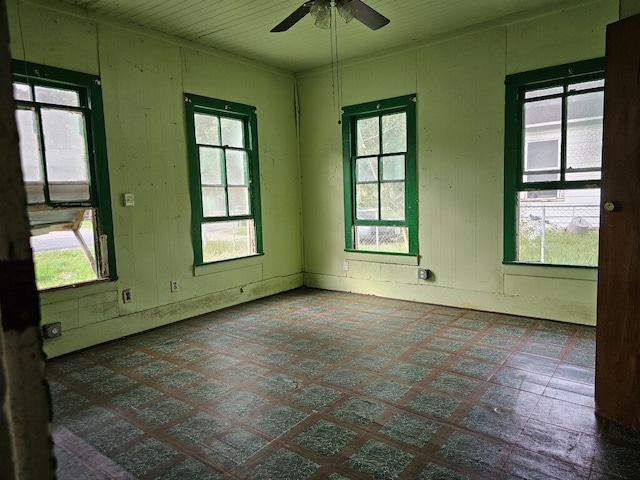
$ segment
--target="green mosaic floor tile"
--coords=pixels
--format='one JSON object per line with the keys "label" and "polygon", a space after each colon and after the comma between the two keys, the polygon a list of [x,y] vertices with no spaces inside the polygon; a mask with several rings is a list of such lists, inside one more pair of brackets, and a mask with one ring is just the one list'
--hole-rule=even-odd
{"label": "green mosaic floor tile", "polygon": [[362,391],[368,394],[383,400],[391,401],[395,401],[402,397],[405,393],[409,391],[411,387],[402,383],[379,378],[374,380],[363,388]]}
{"label": "green mosaic floor tile", "polygon": [[416,411],[428,415],[426,416],[444,419],[448,419],[461,404],[459,400],[453,398],[439,393],[422,391],[408,403],[408,407]]}
{"label": "green mosaic floor tile", "polygon": [[178,366],[173,363],[163,360],[155,360],[139,367],[133,370],[133,373],[145,377],[155,377],[164,373]]}
{"label": "green mosaic floor tile", "polygon": [[522,337],[526,334],[527,330],[526,328],[519,327],[508,325],[496,325],[490,329],[496,334],[507,336],[516,337]]}
{"label": "green mosaic floor tile", "polygon": [[263,438],[251,432],[242,429],[238,429],[212,441],[204,450],[205,454],[213,460],[231,466],[240,465],[254,455],[261,449],[265,447],[269,442]]}
{"label": "green mosaic floor tile", "polygon": [[113,370],[103,366],[97,365],[93,365],[85,369],[79,371],[75,371],[67,375],[68,379],[75,383],[86,383],[94,381],[98,379],[115,373]]}
{"label": "green mosaic floor tile", "polygon": [[160,425],[168,422],[184,414],[192,409],[192,407],[182,401],[172,398],[166,398],[155,403],[141,410],[137,414],[138,417],[154,425]]}
{"label": "green mosaic floor tile", "polygon": [[518,343],[518,339],[499,335],[488,334],[483,336],[478,341],[479,344],[502,348],[511,348]]}
{"label": "green mosaic floor tile", "polygon": [[522,370],[510,367],[503,367],[491,377],[491,381],[498,384],[537,394],[542,394],[550,379],[549,376]]}
{"label": "green mosaic floor tile", "polygon": [[470,429],[499,439],[513,444],[517,439],[525,426],[527,419],[526,417],[514,414],[502,408],[495,408],[475,405],[467,414],[460,424]]}
{"label": "green mosaic floor tile", "polygon": [[52,395],[52,405],[54,416],[55,418],[64,413],[74,411],[82,407],[86,407],[89,401],[87,398],[73,391],[61,393]]}
{"label": "green mosaic floor tile", "polygon": [[466,375],[487,380],[490,376],[495,367],[495,365],[488,364],[480,361],[463,358],[458,358],[449,368],[450,370],[456,372]]}
{"label": "green mosaic floor tile", "polygon": [[296,340],[288,343],[283,346],[283,348],[300,352],[307,353],[319,348],[324,345],[323,343],[310,340],[301,339],[303,340]]}
{"label": "green mosaic floor tile", "polygon": [[366,375],[351,369],[345,368],[337,368],[325,376],[324,376],[322,380],[331,384],[340,386],[345,387],[352,387],[362,382],[366,377]]}
{"label": "green mosaic floor tile", "polygon": [[191,458],[188,459],[172,468],[162,476],[160,480],[186,480],[190,479],[205,480],[221,480],[223,475],[211,469],[211,467]]}
{"label": "green mosaic floor tile", "polygon": [[344,402],[332,411],[332,414],[337,417],[356,424],[364,426],[368,425],[380,415],[385,409],[383,405],[364,399],[354,397],[350,397]]}
{"label": "green mosaic floor tile", "polygon": [[416,480],[471,480],[470,478],[454,471],[446,467],[433,463],[429,463],[420,473]]}
{"label": "green mosaic floor tile", "polygon": [[566,362],[572,363],[589,367],[595,367],[595,352],[591,351],[576,350],[572,350],[565,358]]}
{"label": "green mosaic floor tile", "polygon": [[536,324],[537,320],[532,319],[523,317],[509,316],[508,315],[501,318],[498,318],[498,322],[509,325],[519,327],[530,327]]}
{"label": "green mosaic floor tile", "polygon": [[315,409],[317,409],[329,404],[339,396],[341,393],[333,389],[314,384],[305,387],[293,395],[292,395],[291,400],[297,404]]}
{"label": "green mosaic floor tile", "polygon": [[383,342],[375,347],[374,351],[390,356],[396,357],[400,356],[407,351],[409,347],[400,344],[389,342]]}
{"label": "green mosaic floor tile", "polygon": [[94,393],[105,395],[111,394],[134,386],[137,383],[133,379],[124,375],[117,374],[112,376],[106,377],[92,382],[86,385],[86,389]]}
{"label": "green mosaic floor tile", "polygon": [[260,357],[256,357],[256,361],[269,365],[276,366],[280,366],[292,361],[299,357],[293,353],[277,350],[273,350]]}
{"label": "green mosaic floor tile", "polygon": [[419,343],[424,340],[428,336],[420,334],[404,332],[400,332],[392,336],[391,339],[406,343],[415,344]]}
{"label": "green mosaic floor tile", "polygon": [[419,363],[422,363],[434,366],[438,366],[442,364],[450,355],[446,353],[432,351],[430,350],[417,350],[410,355],[411,359]]}
{"label": "green mosaic floor tile", "polygon": [[536,327],[536,330],[541,330],[569,335],[573,335],[577,331],[578,325],[554,321],[541,320]]}
{"label": "green mosaic floor tile", "polygon": [[153,350],[160,353],[168,353],[181,347],[185,344],[183,342],[181,339],[174,338],[168,339],[150,347]]}
{"label": "green mosaic floor tile", "polygon": [[280,373],[274,373],[260,380],[257,385],[260,389],[273,395],[281,395],[294,389],[301,383],[297,378]]}
{"label": "green mosaic floor tile", "polygon": [[328,341],[333,340],[343,335],[342,333],[334,330],[321,330],[319,331],[313,332],[310,336],[315,339],[324,341]]}
{"label": "green mosaic floor tile", "polygon": [[146,333],[142,334],[139,334],[127,340],[127,343],[133,346],[140,346],[145,347],[157,344],[166,340],[165,337],[156,333],[152,332]]}
{"label": "green mosaic floor tile", "polygon": [[346,461],[346,465],[355,470],[378,479],[397,479],[413,459],[413,455],[379,441],[370,439]]}
{"label": "green mosaic floor tile", "polygon": [[113,413],[98,406],[90,406],[76,411],[70,415],[62,418],[54,419],[54,423],[61,424],[74,433],[78,433],[95,426],[103,422],[112,420],[116,417]]}
{"label": "green mosaic floor tile", "polygon": [[320,466],[308,459],[286,449],[280,449],[264,461],[252,469],[249,473],[249,479],[254,480],[293,479],[300,480],[304,480],[312,476]]}
{"label": "green mosaic floor tile", "polygon": [[479,381],[453,374],[443,373],[436,377],[433,381],[430,382],[430,387],[444,392],[464,396],[468,395],[479,385]]}
{"label": "green mosaic floor tile", "polygon": [[335,346],[329,346],[314,353],[315,356],[331,361],[336,362],[341,361],[353,353],[353,351],[349,349],[344,348]]}
{"label": "green mosaic floor tile", "polygon": [[506,351],[494,348],[475,345],[472,345],[465,353],[467,356],[494,362],[501,362],[508,356]]}
{"label": "green mosaic floor tile", "polygon": [[173,448],[153,438],[151,438],[139,444],[116,457],[115,461],[135,476],[141,476],[175,457],[177,453]]}
{"label": "green mosaic floor tile", "polygon": [[111,401],[116,405],[127,408],[135,408],[144,403],[154,400],[163,395],[160,391],[148,386],[140,386],[117,395]]}
{"label": "green mosaic floor tile", "polygon": [[476,331],[459,328],[444,328],[439,334],[440,336],[461,340],[466,341],[472,338],[477,335]]}
{"label": "green mosaic floor tile", "polygon": [[553,375],[559,363],[557,360],[519,353],[512,353],[505,362],[505,364],[516,368],[546,375]]}
{"label": "green mosaic floor tile", "polygon": [[372,371],[378,372],[383,369],[385,365],[389,364],[389,360],[385,358],[372,355],[364,354],[358,356],[351,361],[350,365],[360,368]]}
{"label": "green mosaic floor tile", "polygon": [[111,363],[115,365],[120,367],[129,368],[154,358],[153,356],[144,352],[138,352],[134,352],[124,356],[115,358]]}
{"label": "green mosaic floor tile", "polygon": [[[96,359],[106,360],[117,357],[126,355],[133,350],[128,346],[123,344],[118,344],[116,343],[97,348],[96,350],[89,353],[90,357]],[[159,340],[164,338],[160,336],[153,336],[152,334],[151,338],[144,340]],[[147,335],[138,337],[142,340]]]}
{"label": "green mosaic floor tile", "polygon": [[420,447],[425,446],[430,439],[440,427],[439,424],[429,421],[423,419],[414,415],[406,413],[399,413],[393,416],[380,430],[380,433],[399,441]]}
{"label": "green mosaic floor tile", "polygon": [[328,421],[321,419],[303,432],[295,439],[296,443],[318,454],[326,456],[333,456],[345,447],[357,434],[351,430]]}
{"label": "green mosaic floor tile", "polygon": [[191,387],[182,393],[188,397],[199,402],[206,402],[219,397],[230,391],[235,387],[219,380],[213,379],[208,379],[200,383]]}
{"label": "green mosaic floor tile", "polygon": [[235,345],[239,342],[239,339],[230,337],[226,335],[222,335],[215,331],[215,336],[205,342],[207,346],[221,351],[225,351],[229,348]]}
{"label": "green mosaic floor tile", "polygon": [[48,384],[50,392],[53,395],[62,394],[67,388],[65,385],[57,381],[53,380],[48,380]]}
{"label": "green mosaic floor tile", "polygon": [[426,323],[432,320],[432,318],[426,318],[416,321],[408,326],[408,330],[429,334],[433,334],[437,332],[442,328],[439,323],[440,322]]}
{"label": "green mosaic floor tile", "polygon": [[184,362],[191,362],[210,354],[211,354],[211,351],[202,348],[196,347],[190,347],[175,354],[173,357]]}
{"label": "green mosaic floor tile", "polygon": [[388,370],[388,374],[412,382],[419,382],[425,378],[431,371],[430,369],[420,366],[412,364],[404,363],[398,363],[392,367]]}
{"label": "green mosaic floor tile", "polygon": [[490,440],[465,433],[454,431],[447,439],[438,452],[439,456],[452,463],[461,465],[472,469],[478,471],[490,472],[497,466],[505,449],[503,445]]}
{"label": "green mosaic floor tile", "polygon": [[156,382],[167,387],[174,389],[179,389],[189,384],[204,378],[203,374],[187,369],[181,369],[167,375],[156,378]]}
{"label": "green mosaic floor tile", "polygon": [[293,336],[277,332],[275,332],[264,336],[260,337],[260,342],[272,345],[277,345],[290,340],[294,337]]}
{"label": "green mosaic floor tile", "polygon": [[320,373],[327,369],[330,365],[324,362],[319,361],[311,359],[305,359],[298,362],[287,367],[287,370],[307,376],[312,376]]}
{"label": "green mosaic floor tile", "polygon": [[167,431],[168,434],[186,444],[195,444],[200,443],[207,438],[220,433],[229,426],[228,422],[217,418],[210,414],[205,412],[199,412],[185,420],[171,427]]}
{"label": "green mosaic floor tile", "polygon": [[542,343],[528,342],[520,345],[520,351],[524,353],[536,355],[559,360],[563,356],[564,352],[564,348],[560,346],[546,344]]}
{"label": "green mosaic floor tile", "polygon": [[309,325],[300,324],[296,325],[293,325],[286,328],[285,331],[292,334],[304,336],[314,329],[313,328],[313,327]]}
{"label": "green mosaic floor tile", "polygon": [[276,435],[281,435],[292,428],[307,417],[307,414],[299,410],[283,405],[278,405],[265,411],[251,421],[251,425],[263,431]]}
{"label": "green mosaic floor tile", "polygon": [[266,399],[262,397],[246,391],[237,391],[239,392],[232,393],[219,400],[214,400],[211,404],[214,408],[225,415],[239,419],[243,419],[248,415],[269,402]]}
{"label": "green mosaic floor tile", "polygon": [[595,351],[595,345],[596,347],[595,339],[587,338],[578,338],[575,343],[575,347],[580,349],[587,350]]}
{"label": "green mosaic floor tile", "polygon": [[579,365],[565,364],[560,364],[556,370],[554,375],[559,378],[583,383],[593,385],[595,380],[595,373],[594,368]]}
{"label": "green mosaic floor tile", "polygon": [[358,336],[349,336],[340,340],[340,343],[350,346],[359,348],[366,347],[370,345],[376,341],[371,338],[362,337]]}
{"label": "green mosaic floor tile", "polygon": [[268,347],[254,343],[247,342],[243,342],[226,349],[226,351],[235,355],[243,357],[253,358],[262,354],[268,350]]}
{"label": "green mosaic floor tile", "polygon": [[456,317],[434,313],[429,313],[424,316],[422,320],[426,322],[441,325],[447,325],[453,323],[456,319]]}
{"label": "green mosaic floor tile", "polygon": [[434,338],[426,344],[427,347],[450,352],[454,352],[464,346],[464,342],[462,342],[450,339],[438,338]]}
{"label": "green mosaic floor tile", "polygon": [[502,385],[490,385],[481,397],[480,400],[504,411],[510,411],[525,416],[531,413],[540,399],[540,395]]}
{"label": "green mosaic floor tile", "polygon": [[567,335],[553,332],[541,331],[534,331],[531,335],[531,340],[537,342],[541,342],[554,344],[559,345],[566,345],[570,337]]}
{"label": "green mosaic floor tile", "polygon": [[243,363],[243,364],[234,366],[222,371],[223,376],[231,381],[240,382],[255,382],[264,377],[269,371],[269,369],[265,367],[248,363]]}
{"label": "green mosaic floor tile", "polygon": [[466,316],[462,318],[455,321],[451,326],[458,327],[476,330],[481,330],[485,329],[489,325],[490,321],[486,321],[478,319],[473,319]]}
{"label": "green mosaic floor tile", "polygon": [[121,446],[137,438],[144,432],[121,418],[111,422],[101,429],[85,437],[85,440],[96,449],[102,452],[107,452],[113,449]]}

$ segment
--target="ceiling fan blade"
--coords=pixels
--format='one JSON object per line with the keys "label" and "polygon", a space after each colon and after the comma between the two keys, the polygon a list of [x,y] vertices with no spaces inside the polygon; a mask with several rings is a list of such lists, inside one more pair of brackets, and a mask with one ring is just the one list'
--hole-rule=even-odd
{"label": "ceiling fan blade", "polygon": [[388,24],[390,20],[375,10],[365,4],[359,0],[351,0],[350,2],[356,9],[355,18],[373,30],[376,30]]}
{"label": "ceiling fan blade", "polygon": [[281,22],[272,29],[271,28],[270,32],[282,32],[287,30],[293,26],[305,16],[309,13],[310,9],[314,2],[315,1],[307,1],[299,7],[291,14],[287,17]]}

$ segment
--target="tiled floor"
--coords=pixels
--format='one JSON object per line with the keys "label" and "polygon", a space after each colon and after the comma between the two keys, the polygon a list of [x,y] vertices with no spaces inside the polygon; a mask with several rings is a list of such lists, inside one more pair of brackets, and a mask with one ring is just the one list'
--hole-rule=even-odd
{"label": "tiled floor", "polygon": [[55,449],[60,480],[99,479],[318,479],[371,478],[386,479],[563,479],[640,478],[640,436],[594,417],[593,400],[595,329],[546,321],[349,294],[306,289],[298,290],[196,318],[49,362],[48,371],[53,399]]}

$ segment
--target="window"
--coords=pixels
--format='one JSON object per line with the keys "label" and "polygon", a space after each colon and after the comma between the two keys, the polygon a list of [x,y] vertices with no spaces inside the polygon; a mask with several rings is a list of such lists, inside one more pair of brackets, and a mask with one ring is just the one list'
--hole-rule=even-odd
{"label": "window", "polygon": [[16,102],[16,119],[20,141],[20,153],[32,236],[31,241],[38,289],[45,289],[116,277],[109,187],[100,80],[94,76],[14,60],[14,98]]}
{"label": "window", "polygon": [[353,106],[344,108],[343,119],[344,190],[345,202],[345,244],[347,250],[417,255],[416,132],[415,95],[411,95]]}
{"label": "window", "polygon": [[604,76],[604,59],[596,59],[508,76],[506,80],[505,177],[505,238],[504,242],[505,262],[517,262],[562,265],[597,266],[603,121]]}
{"label": "window", "polygon": [[257,121],[254,107],[189,94],[185,94],[190,170],[194,256],[196,265],[262,254],[257,137]]}

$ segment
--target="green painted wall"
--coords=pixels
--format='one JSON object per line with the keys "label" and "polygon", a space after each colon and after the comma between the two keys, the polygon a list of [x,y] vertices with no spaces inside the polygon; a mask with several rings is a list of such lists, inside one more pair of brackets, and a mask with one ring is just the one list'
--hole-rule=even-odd
{"label": "green painted wall", "polygon": [[502,205],[504,117],[504,79],[507,74],[602,56],[605,48],[605,25],[618,19],[618,1],[603,1],[559,11],[543,10],[528,18],[520,15],[454,33],[414,47],[354,61],[341,62],[342,96],[344,106],[417,92],[418,131],[419,265],[434,271],[434,280],[418,281],[415,260],[398,263],[397,257],[344,253],[343,232],[341,132],[332,98],[331,73],[327,67],[298,74],[301,118],[300,158],[302,174],[305,284],[312,286],[590,324],[595,324],[596,271],[569,269],[502,265]]}
{"label": "green painted wall", "polygon": [[[8,2],[13,58],[99,75],[102,81],[118,275],[118,281],[42,293],[41,302],[43,323],[62,321],[63,337],[45,342],[46,354],[53,356],[302,285],[301,207],[298,153],[294,113],[294,74],[216,51],[99,18],[87,18],[81,10],[58,6],[57,10],[12,0]],[[190,221],[190,208],[183,103],[183,91],[257,106],[263,224],[264,256],[204,267],[194,273]],[[122,193],[135,193],[135,208],[122,207]],[[124,305],[121,300],[122,288],[132,288],[134,302]],[[178,280],[180,292],[171,294],[169,280]]]}

